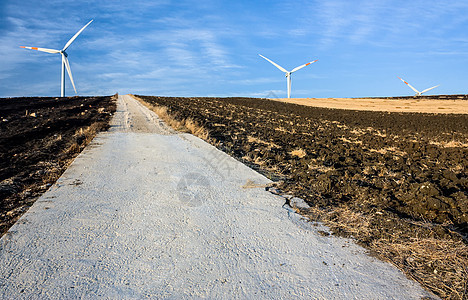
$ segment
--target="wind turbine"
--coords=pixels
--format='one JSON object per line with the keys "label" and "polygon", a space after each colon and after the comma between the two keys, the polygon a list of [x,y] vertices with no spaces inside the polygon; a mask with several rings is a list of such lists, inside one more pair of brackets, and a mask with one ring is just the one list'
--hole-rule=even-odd
{"label": "wind turbine", "polygon": [[31,49],[54,54],[56,53],[60,53],[62,58],[61,75],[61,97],[65,97],[65,67],[67,71],[72,84],[75,91],[75,93],[77,93],[73,79],[70,67],[68,60],[68,54],[65,52],[72,43],[81,33],[93,20],[90,21],[76,33],[65,45],[62,50],[59,50],[43,48],[34,47],[20,46],[22,48]]}
{"label": "wind turbine", "polygon": [[416,92],[415,96],[420,96],[424,93],[435,88],[439,86],[439,85],[434,86],[430,88],[426,89],[422,91],[421,92],[417,90],[407,82],[401,78],[397,76],[400,80],[401,80],[407,85],[414,91]]}
{"label": "wind turbine", "polygon": [[260,54],[258,55],[260,56],[271,63],[275,66],[280,70],[284,72],[287,82],[287,88],[288,98],[290,98],[291,90],[291,75],[292,73],[301,69],[317,61],[317,60],[312,61],[305,64],[297,67],[290,71],[288,71],[274,62]]}

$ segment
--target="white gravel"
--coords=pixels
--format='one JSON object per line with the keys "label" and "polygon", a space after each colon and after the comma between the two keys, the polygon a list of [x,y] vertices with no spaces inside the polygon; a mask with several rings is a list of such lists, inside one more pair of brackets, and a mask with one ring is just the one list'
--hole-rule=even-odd
{"label": "white gravel", "polygon": [[269,180],[199,139],[187,134],[174,134],[153,114],[129,96],[119,96],[118,110],[109,133],[100,133],[63,175],[10,230],[0,241],[0,299],[25,298],[31,299],[46,298],[221,298],[260,299],[264,298],[341,299],[418,299],[430,295],[392,266],[366,255],[364,250],[348,239],[319,235],[316,230],[328,230],[321,226],[313,226],[283,207],[284,199],[260,188],[246,188],[246,183],[269,184]]}

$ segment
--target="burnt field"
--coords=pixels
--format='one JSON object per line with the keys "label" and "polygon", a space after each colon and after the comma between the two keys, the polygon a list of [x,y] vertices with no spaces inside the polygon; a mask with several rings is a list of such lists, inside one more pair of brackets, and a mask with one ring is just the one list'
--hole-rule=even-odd
{"label": "burnt field", "polygon": [[0,235],[4,234],[33,203],[37,197],[47,190],[65,170],[71,162],[92,139],[97,132],[108,128],[108,123],[116,107],[114,97],[106,97],[36,98],[8,98],[0,99]]}
{"label": "burnt field", "polygon": [[312,221],[323,221],[337,234],[351,236],[377,256],[392,263],[430,290],[444,298],[463,299],[467,294],[468,262],[467,240],[468,230],[468,115],[446,114],[399,113],[345,110],[310,107],[262,99],[240,98],[176,98],[139,96],[152,105],[167,107],[169,115],[178,120],[190,119],[209,132],[207,140],[217,147],[273,179],[282,193],[294,195],[307,201],[312,208],[300,211]]}

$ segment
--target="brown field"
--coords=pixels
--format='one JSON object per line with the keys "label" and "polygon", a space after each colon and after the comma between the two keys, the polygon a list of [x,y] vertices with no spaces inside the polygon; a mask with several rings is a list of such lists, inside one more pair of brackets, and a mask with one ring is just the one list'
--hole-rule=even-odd
{"label": "brown field", "polygon": [[410,97],[386,98],[295,98],[287,99],[289,98],[270,99],[272,100],[292,103],[302,105],[317,107],[337,109],[357,110],[366,111],[401,112],[448,114],[468,114],[468,98],[464,95],[458,95],[454,96],[432,96]]}

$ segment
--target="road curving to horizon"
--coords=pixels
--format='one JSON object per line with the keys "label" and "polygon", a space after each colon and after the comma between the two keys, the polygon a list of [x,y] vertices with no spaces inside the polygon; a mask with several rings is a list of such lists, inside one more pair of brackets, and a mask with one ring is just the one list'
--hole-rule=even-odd
{"label": "road curving to horizon", "polygon": [[364,249],[347,239],[318,234],[328,228],[306,222],[284,206],[284,198],[267,192],[264,187],[272,181],[192,135],[177,133],[168,127],[152,112],[128,95],[119,95],[117,110],[108,132],[100,133],[78,157],[62,176],[0,240],[0,298],[34,299],[43,298],[205,298],[268,299],[272,298],[327,299],[419,299],[433,296],[392,266],[367,255]]}

